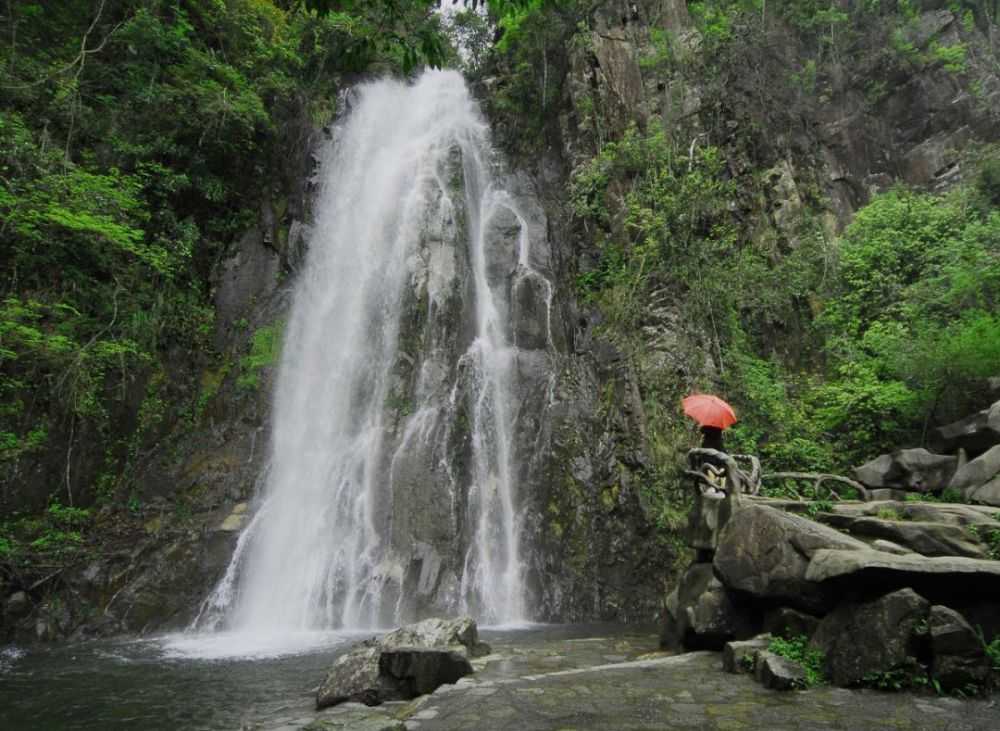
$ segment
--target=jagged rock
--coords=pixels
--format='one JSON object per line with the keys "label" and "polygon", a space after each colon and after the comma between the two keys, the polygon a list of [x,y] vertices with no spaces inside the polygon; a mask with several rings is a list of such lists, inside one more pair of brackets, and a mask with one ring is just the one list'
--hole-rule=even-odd
{"label": "jagged rock", "polygon": [[952,452],[960,448],[975,453],[983,451],[1000,444],[1000,400],[990,407],[958,421],[932,430],[930,438],[931,449],[937,452]]}
{"label": "jagged rock", "polygon": [[874,488],[892,488],[918,492],[935,492],[943,489],[957,468],[957,458],[953,456],[934,454],[923,448],[899,450],[890,454],[880,456],[854,470],[856,479],[864,485]]}
{"label": "jagged rock", "polygon": [[745,614],[736,607],[732,598],[714,575],[711,564],[702,563],[692,565],[685,573],[679,584],[675,631],[680,642],[686,649],[720,649],[726,641],[748,637],[753,633],[753,628]]}
{"label": "jagged rock", "polygon": [[927,619],[930,603],[911,589],[905,588],[864,603],[846,602],[837,607],[821,621],[811,641],[812,646],[824,653],[821,671],[837,685],[846,686],[856,684],[871,673],[886,671],[909,666],[917,655],[915,631]]}
{"label": "jagged rock", "polygon": [[1000,474],[1000,444],[992,447],[981,455],[965,464],[957,471],[948,484],[949,489],[964,492],[968,498]]}
{"label": "jagged rock", "polygon": [[873,517],[856,517],[828,513],[820,516],[821,521],[838,529],[845,530],[853,535],[886,540],[926,556],[961,556],[984,559],[990,557],[983,545],[972,538],[970,534],[961,527],[939,523],[886,520]]}
{"label": "jagged rock", "polygon": [[819,623],[819,618],[789,607],[780,607],[769,611],[764,614],[763,627],[765,631],[773,635],[782,637],[786,639],[801,636],[811,637]]}
{"label": "jagged rock", "polygon": [[930,610],[928,621],[932,655],[931,674],[945,689],[960,688],[970,683],[979,684],[989,675],[990,667],[982,643],[972,628],[962,615],[953,609],[940,605],[933,605]]}
{"label": "jagged rock", "polygon": [[927,557],[914,554],[896,555],[870,549],[865,551],[820,549],[812,556],[805,574],[806,580],[814,582],[829,582],[830,589],[847,585],[858,591],[880,587],[884,589],[908,586],[915,588],[928,597],[954,598],[961,596],[1000,597],[1000,562],[960,557]]}
{"label": "jagged rock", "polygon": [[431,619],[404,627],[389,634],[375,637],[355,645],[335,661],[316,694],[317,709],[348,701],[376,705],[387,700],[407,699],[430,692],[443,683],[451,683],[473,671],[467,656],[489,653],[488,646],[478,642],[476,623],[468,617],[449,620]]}
{"label": "jagged rock", "polygon": [[866,544],[819,523],[763,505],[749,505],[735,512],[726,527],[721,531],[713,563],[716,575],[727,588],[776,604],[782,604],[813,611],[829,609],[833,595],[806,577],[806,571],[813,554],[822,549],[840,549],[843,553],[869,551]]}
{"label": "jagged rock", "polygon": [[743,661],[745,657],[749,656],[753,657],[757,652],[765,650],[771,644],[773,637],[769,632],[746,640],[735,640],[726,643],[723,648],[722,667],[725,672],[734,673],[742,672],[747,669]]}
{"label": "jagged rock", "polygon": [[776,690],[788,690],[803,687],[806,680],[806,671],[799,663],[779,655],[765,651],[760,651],[756,653],[755,679],[765,687]]}

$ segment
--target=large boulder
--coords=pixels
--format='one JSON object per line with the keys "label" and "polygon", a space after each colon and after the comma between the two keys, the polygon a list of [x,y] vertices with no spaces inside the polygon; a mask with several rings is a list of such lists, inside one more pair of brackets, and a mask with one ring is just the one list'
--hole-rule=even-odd
{"label": "large boulder", "polygon": [[871,674],[915,667],[918,650],[918,628],[924,626],[930,609],[930,603],[908,587],[880,597],[872,601],[860,603],[849,601],[838,606],[821,621],[811,641],[812,646],[825,654],[821,668],[823,674],[837,685],[846,686],[858,684]]}
{"label": "large boulder", "polygon": [[978,487],[971,488],[966,491],[966,497],[970,500],[992,506],[1000,507],[1000,475],[997,475],[986,483]]}
{"label": "large boulder", "polygon": [[846,515],[828,513],[819,517],[823,522],[853,535],[890,541],[926,556],[960,556],[985,559],[990,557],[986,548],[967,531],[960,526],[929,522],[920,522],[897,520],[887,520],[874,517],[854,517]]}
{"label": "large boulder", "polygon": [[973,453],[978,453],[1000,444],[1000,401],[996,401],[991,407],[956,422],[934,429],[930,437],[930,447],[937,452],[951,452],[961,448]]}
{"label": "large boulder", "polygon": [[748,595],[766,604],[790,606],[807,611],[821,612],[829,609],[836,595],[806,577],[806,572],[813,554],[824,549],[836,549],[845,553],[869,550],[866,544],[819,523],[763,505],[748,505],[735,512],[720,534],[713,562],[715,574],[728,589]]}
{"label": "large boulder", "polygon": [[955,557],[927,557],[914,554],[897,555],[875,550],[848,550],[822,549],[815,552],[805,573],[805,578],[811,582],[819,582],[831,591],[842,591],[849,588],[858,594],[903,587],[912,587],[927,597],[942,601],[992,600],[1000,598],[1000,561]]}
{"label": "large boulder", "polygon": [[429,619],[356,644],[334,662],[316,693],[317,709],[348,701],[377,705],[387,700],[407,699],[431,692],[443,683],[452,683],[473,671],[467,657],[489,653],[489,646],[479,642],[476,624],[470,617],[449,620]]}
{"label": "large boulder", "polygon": [[970,497],[1000,474],[1000,445],[996,445],[988,450],[978,457],[970,461],[957,470],[947,486],[951,489],[965,493],[966,497]]}
{"label": "large boulder", "polygon": [[893,488],[922,493],[940,491],[945,487],[957,468],[957,457],[944,455],[934,454],[922,448],[900,450],[880,456],[854,470],[856,479],[864,485],[874,488]]}
{"label": "large boulder", "polygon": [[931,674],[945,690],[961,688],[969,684],[981,685],[990,672],[990,667],[980,638],[961,614],[953,609],[940,605],[931,606],[928,622],[932,656]]}

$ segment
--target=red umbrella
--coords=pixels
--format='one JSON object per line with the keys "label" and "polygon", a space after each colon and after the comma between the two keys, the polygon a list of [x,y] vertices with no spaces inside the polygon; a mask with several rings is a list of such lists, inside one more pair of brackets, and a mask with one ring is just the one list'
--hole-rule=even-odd
{"label": "red umbrella", "polygon": [[702,426],[711,426],[726,429],[738,420],[730,404],[715,396],[701,393],[694,393],[684,398],[682,403],[685,414],[694,419]]}

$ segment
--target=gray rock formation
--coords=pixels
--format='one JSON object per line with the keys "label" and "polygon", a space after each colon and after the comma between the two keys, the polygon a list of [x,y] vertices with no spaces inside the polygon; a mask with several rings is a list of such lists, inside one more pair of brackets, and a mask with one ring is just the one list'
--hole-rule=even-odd
{"label": "gray rock formation", "polygon": [[799,663],[779,655],[765,651],[756,652],[755,679],[765,687],[777,690],[790,690],[803,687],[806,681],[806,671]]}
{"label": "gray rock formation", "polygon": [[[981,495],[985,498],[993,498],[998,490],[994,484],[996,477],[1000,476],[1000,443],[964,465],[958,469],[948,484],[949,488],[957,491],[964,492],[967,498],[973,499],[973,495]],[[1000,501],[991,504],[1000,505]]]}
{"label": "gray rock formation", "polygon": [[886,672],[915,665],[917,655],[916,630],[927,618],[930,607],[928,602],[911,589],[902,589],[866,603],[846,602],[837,607],[821,621],[812,639],[812,645],[824,653],[822,672],[836,684],[845,686],[859,683],[874,672]]}
{"label": "gray rock formation", "polygon": [[922,448],[900,450],[880,456],[854,470],[856,479],[864,485],[874,488],[895,488],[920,493],[941,491],[948,483],[957,468],[957,458],[953,456],[934,454]]}
{"label": "gray rock formation", "polygon": [[384,701],[407,699],[431,692],[442,684],[454,682],[473,671],[467,657],[490,652],[488,646],[478,642],[476,623],[468,617],[450,620],[430,619],[357,644],[336,659],[316,693],[317,708],[323,708],[350,700],[376,706]]}
{"label": "gray rock formation", "polygon": [[720,649],[728,640],[748,638],[754,631],[752,623],[741,609],[737,606],[729,592],[714,575],[711,564],[704,563],[691,566],[684,574],[679,584],[676,614],[676,635],[685,649]]}
{"label": "gray rock formation", "polygon": [[819,523],[763,505],[748,505],[737,511],[720,534],[714,561],[715,573],[726,587],[765,602],[796,607],[808,611],[828,609],[833,596],[806,574],[814,553],[827,549],[839,549],[837,553],[865,552],[869,550],[866,544]]}
{"label": "gray rock formation", "polygon": [[978,453],[1000,444],[1000,400],[988,408],[960,420],[935,429],[931,432],[930,445],[935,452],[946,453],[962,449],[972,453]]}
{"label": "gray rock formation", "polygon": [[844,530],[854,536],[886,540],[926,556],[960,556],[983,559],[989,558],[988,551],[971,533],[958,526],[931,522],[922,522],[887,520],[871,517],[854,517],[832,513],[828,513],[819,517],[822,522],[840,530]]}
{"label": "gray rock formation", "polygon": [[990,668],[980,639],[966,620],[959,612],[945,606],[935,605],[930,608],[928,623],[932,656],[931,673],[944,689],[960,688],[970,684],[980,685],[989,674]]}
{"label": "gray rock formation", "polygon": [[799,636],[811,637],[820,620],[814,616],[789,607],[779,607],[765,612],[763,619],[763,629],[772,635],[782,637],[786,639]]}
{"label": "gray rock formation", "polygon": [[745,640],[735,640],[726,643],[723,648],[722,668],[725,672],[734,673],[742,672],[748,669],[745,663],[745,658],[753,658],[757,652],[765,650],[771,643],[773,638],[771,634],[767,633]]}

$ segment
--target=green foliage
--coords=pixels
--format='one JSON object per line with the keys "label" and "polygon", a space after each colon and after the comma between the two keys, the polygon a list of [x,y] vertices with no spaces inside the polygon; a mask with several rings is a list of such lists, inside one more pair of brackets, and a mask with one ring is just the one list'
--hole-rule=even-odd
{"label": "green foliage", "polygon": [[240,372],[236,382],[237,389],[245,391],[255,391],[258,387],[258,374],[263,368],[274,367],[278,362],[280,356],[282,339],[284,331],[284,321],[280,320],[274,323],[260,327],[253,332],[250,341],[250,353],[240,360],[239,366]]}
{"label": "green foliage", "polygon": [[46,572],[78,556],[84,544],[84,535],[92,523],[90,510],[63,506],[56,500],[39,516],[14,516],[0,524],[0,570],[5,574],[15,576],[35,575]]}
{"label": "green foliage", "polygon": [[801,635],[785,639],[780,637],[774,638],[769,646],[768,651],[796,662],[806,670],[806,676],[803,687],[807,688],[824,683],[821,668],[824,657],[823,653],[810,647],[808,637]]}
{"label": "green foliage", "polygon": [[987,642],[981,626],[978,630],[978,636],[983,648],[993,673],[1000,673],[1000,635],[994,637],[991,641]]}
{"label": "green foliage", "polygon": [[816,520],[821,512],[830,512],[833,508],[833,503],[827,499],[820,500],[816,500],[810,503],[806,511],[806,515],[811,519]]}

